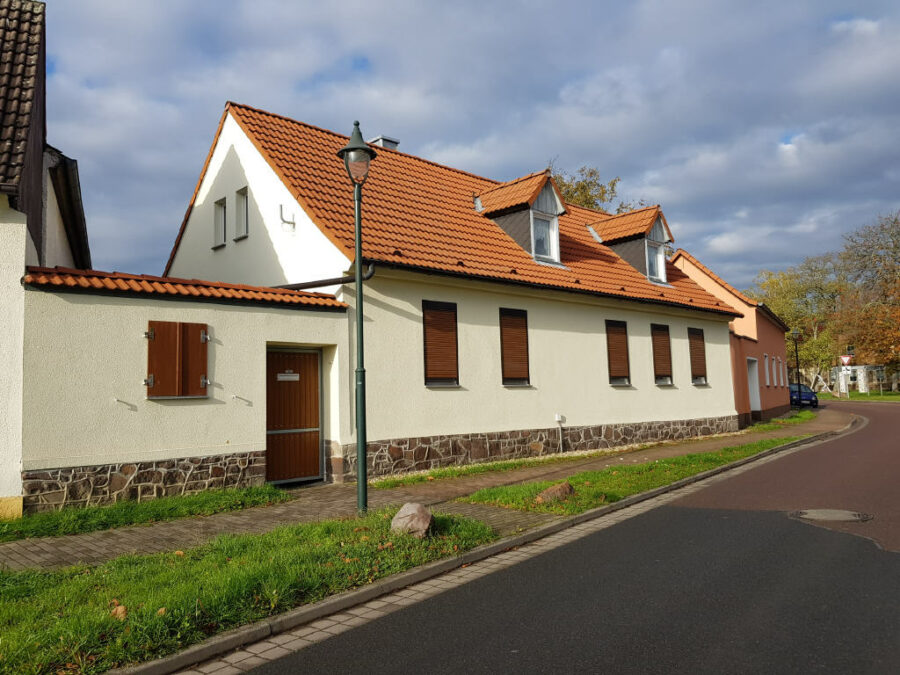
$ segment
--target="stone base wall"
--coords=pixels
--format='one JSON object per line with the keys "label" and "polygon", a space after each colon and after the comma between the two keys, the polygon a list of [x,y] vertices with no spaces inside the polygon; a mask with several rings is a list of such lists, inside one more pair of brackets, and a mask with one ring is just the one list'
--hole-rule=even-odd
{"label": "stone base wall", "polygon": [[[559,427],[501,432],[406,438],[369,442],[367,446],[368,475],[373,477],[448,466],[543,455],[553,453],[612,448],[635,443],[677,440],[713,434],[738,431],[738,415],[720,417],[670,421],[614,424],[563,428],[561,448]],[[337,482],[356,479],[356,445],[350,444],[342,446],[342,456],[331,455],[326,462],[329,478]]]}
{"label": "stone base wall", "polygon": [[216,488],[262,485],[265,481],[266,469],[266,452],[253,452],[153,461],[74,467],[23,472],[23,512],[30,513],[73,507],[106,504],[124,500],[144,501],[164,496],[188,494]]}

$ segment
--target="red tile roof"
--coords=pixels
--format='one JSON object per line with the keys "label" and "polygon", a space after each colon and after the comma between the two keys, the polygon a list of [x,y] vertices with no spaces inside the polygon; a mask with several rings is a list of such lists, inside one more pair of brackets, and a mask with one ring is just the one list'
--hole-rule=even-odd
{"label": "red tile roof", "polygon": [[530,207],[550,178],[549,170],[545,170],[490,187],[478,194],[482,207],[482,215],[489,216],[493,214],[521,207]]}
{"label": "red tile roof", "polygon": [[50,290],[75,290],[126,293],[141,295],[173,296],[213,301],[222,300],[284,305],[297,308],[320,309],[345,309],[348,305],[337,300],[333,295],[275,288],[187,279],[63,268],[27,267],[23,283],[29,286],[46,288]]}
{"label": "red tile roof", "polygon": [[618,240],[647,235],[659,217],[662,221],[663,225],[671,241],[673,238],[659,204],[621,214],[612,215],[591,224],[605,242],[612,242]]}
{"label": "red tile roof", "polygon": [[[593,237],[587,227],[606,214],[570,204],[559,218],[561,267],[538,263],[495,223],[474,208],[473,195],[484,194],[504,184],[380,146],[364,190],[364,259],[394,266],[641,301],[673,305],[731,315],[736,311],[707,293],[673,265],[667,266],[668,285],[655,284]],[[336,152],[348,142],[346,136],[243,105],[228,103],[222,119],[230,113],[316,225],[347,258],[354,259],[354,221],[352,187]],[[186,216],[169,260],[169,270],[187,221]]]}

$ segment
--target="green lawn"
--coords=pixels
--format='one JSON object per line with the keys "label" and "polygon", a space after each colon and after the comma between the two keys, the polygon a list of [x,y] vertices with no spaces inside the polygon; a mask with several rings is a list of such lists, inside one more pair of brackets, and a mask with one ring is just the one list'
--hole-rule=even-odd
{"label": "green lawn", "polygon": [[[0,673],[100,672],[130,663],[150,660],[194,644],[216,633],[269,616],[440,558],[452,556],[496,538],[487,525],[460,517],[437,515],[434,535],[424,540],[389,533],[392,510],[357,518],[283,527],[262,535],[223,535],[207,545],[177,553],[122,557],[97,567],[74,567],[59,571],[0,572]],[[124,614],[121,620],[111,614],[116,611]]]}
{"label": "green lawn", "polygon": [[647,491],[799,439],[804,436],[795,436],[786,438],[768,439],[748,444],[726,448],[715,452],[698,453],[637,464],[617,466],[598,471],[589,471],[576,474],[567,479],[574,488],[574,494],[562,501],[539,504],[535,503],[536,496],[545,489],[561,481],[542,481],[483,489],[458,501],[485,504],[528,511],[534,511],[572,515],[623,499],[628,496]]}
{"label": "green lawn", "polygon": [[[881,401],[900,402],[900,392],[893,392],[885,390],[883,394],[879,394],[877,387],[869,394],[853,391],[849,392],[850,396],[850,400],[857,401]],[[837,398],[826,392],[817,393],[819,400],[838,400]],[[846,396],[842,395],[839,400],[847,400]]]}
{"label": "green lawn", "polygon": [[798,424],[810,421],[816,418],[817,413],[810,409],[801,409],[785,417],[775,418],[766,422],[762,422],[749,426],[746,430],[747,432],[766,431],[778,430],[786,426]]}
{"label": "green lawn", "polygon": [[204,515],[278,503],[292,499],[289,494],[272,486],[267,485],[261,487],[215,490],[190,495],[166,497],[143,502],[125,501],[106,506],[66,509],[29,515],[13,521],[0,521],[0,542],[33,537],[56,536],[102,530],[130,525],[165,521],[191,516]]}

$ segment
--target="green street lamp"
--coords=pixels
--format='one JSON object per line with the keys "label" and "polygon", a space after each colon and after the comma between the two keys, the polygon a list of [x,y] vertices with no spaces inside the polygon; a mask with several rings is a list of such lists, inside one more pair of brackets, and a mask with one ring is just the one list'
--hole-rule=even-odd
{"label": "green street lamp", "polygon": [[343,161],[354,188],[355,214],[355,260],[354,264],[356,292],[357,353],[355,374],[356,394],[357,468],[357,505],[360,512],[367,512],[366,411],[366,392],[364,358],[364,332],[361,217],[362,187],[368,176],[370,162],[377,155],[363,140],[359,127],[359,122],[355,121],[349,141],[337,154]]}
{"label": "green street lamp", "polygon": [[800,368],[798,346],[798,342],[801,336],[801,330],[794,328],[790,334],[793,339],[795,348],[796,380],[798,407],[802,408],[802,398],[800,388]]}

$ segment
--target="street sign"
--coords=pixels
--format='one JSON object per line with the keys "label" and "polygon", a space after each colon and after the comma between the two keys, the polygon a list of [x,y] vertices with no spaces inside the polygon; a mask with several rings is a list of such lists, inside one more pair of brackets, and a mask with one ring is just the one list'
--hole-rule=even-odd
{"label": "street sign", "polygon": [[849,364],[853,357],[852,355],[841,355],[840,358],[844,366],[849,365]]}

